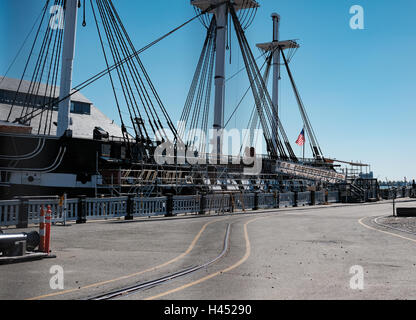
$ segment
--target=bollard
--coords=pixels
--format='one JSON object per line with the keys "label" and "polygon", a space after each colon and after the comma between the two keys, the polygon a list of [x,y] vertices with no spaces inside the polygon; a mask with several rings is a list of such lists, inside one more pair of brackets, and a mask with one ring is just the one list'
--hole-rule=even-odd
{"label": "bollard", "polygon": [[51,207],[52,206],[48,205],[45,220],[45,242],[44,253],[50,254],[50,247],[51,229]]}
{"label": "bollard", "polygon": [[45,214],[43,205],[41,206],[40,215],[40,220],[39,231],[40,239],[39,250],[40,252],[44,252],[45,250]]}

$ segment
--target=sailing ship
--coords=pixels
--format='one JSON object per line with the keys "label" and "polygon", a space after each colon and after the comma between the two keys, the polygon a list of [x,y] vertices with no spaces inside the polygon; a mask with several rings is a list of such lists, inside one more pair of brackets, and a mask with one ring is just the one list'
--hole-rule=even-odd
{"label": "sailing ship", "polygon": [[[90,196],[132,193],[148,196],[166,194],[187,194],[253,190],[266,191],[280,191],[290,188],[300,192],[310,186],[326,186],[330,188],[347,181],[345,174],[337,172],[335,164],[324,157],[289,66],[292,53],[300,47],[296,41],[280,41],[279,36],[279,15],[273,14],[274,41],[257,45],[263,51],[265,71],[262,75],[244,31],[251,25],[260,4],[253,0],[220,1],[216,0],[192,0],[196,15],[178,27],[141,49],[135,47],[112,0],[90,0],[90,6],[107,69],[73,87],[72,78],[78,11],[84,9],[84,26],[86,1],[74,0],[47,0],[43,8],[32,49],[19,80],[3,78],[0,88],[0,185],[2,198],[46,194],[86,195]],[[175,126],[140,57],[142,52],[199,18],[206,29],[206,37],[179,124]],[[200,160],[222,156],[221,132],[226,127],[224,115],[226,37],[233,25],[255,102],[249,126],[250,132],[261,127],[268,155],[258,155],[254,148],[252,135],[238,157],[226,157],[226,162],[189,164],[180,156],[189,152]],[[279,116],[278,85],[282,65],[286,68],[299,108],[312,152],[313,159],[299,159],[294,153]],[[81,94],[81,90],[106,76],[113,89],[115,106],[120,116],[120,126],[111,121]],[[188,133],[197,127],[207,134],[210,127],[219,132],[217,150],[208,150],[205,141],[196,142]],[[155,158],[158,148],[165,143],[170,143],[173,159],[161,164]],[[254,166],[245,164],[242,154],[261,162],[261,172],[246,175],[246,169]],[[269,94],[267,82],[273,69],[273,93]],[[212,127],[209,123],[211,100],[214,100],[214,118]],[[213,84],[216,93],[211,96]]]}

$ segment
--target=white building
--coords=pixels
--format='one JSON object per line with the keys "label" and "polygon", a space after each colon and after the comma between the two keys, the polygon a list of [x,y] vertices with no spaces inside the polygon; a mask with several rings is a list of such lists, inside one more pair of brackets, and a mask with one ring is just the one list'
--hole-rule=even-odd
{"label": "white building", "polygon": [[[44,84],[32,84],[36,89],[36,95],[28,95],[29,91],[35,91],[31,88],[31,82],[23,80],[19,87],[20,79],[4,78],[0,75],[0,106],[0,126],[7,127],[13,126],[12,122],[21,116],[26,99],[31,99],[29,105],[35,109],[44,105],[45,91],[49,95],[51,91],[56,99],[59,97],[60,87],[53,88],[49,87]],[[122,137],[121,128],[113,121],[106,116],[89,100],[79,92],[71,96],[71,129],[74,137],[92,139],[95,127],[99,127],[108,132],[110,137]],[[58,107],[57,105],[52,112],[52,123],[50,135],[56,135],[57,125]],[[36,134],[41,120],[41,115],[39,114],[31,120],[30,126],[32,129],[32,133]],[[9,114],[11,108],[12,112],[9,118],[9,122],[5,122]],[[46,118],[44,113],[42,122]],[[16,96],[18,88],[19,91]]]}

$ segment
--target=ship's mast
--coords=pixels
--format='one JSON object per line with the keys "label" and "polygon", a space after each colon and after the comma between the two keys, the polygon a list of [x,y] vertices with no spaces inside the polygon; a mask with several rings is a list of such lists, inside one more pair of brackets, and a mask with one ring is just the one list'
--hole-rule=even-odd
{"label": "ship's mast", "polygon": [[225,94],[225,69],[226,47],[226,43],[227,27],[227,21],[229,14],[228,6],[231,2],[236,10],[241,10],[258,7],[258,3],[254,0],[236,0],[232,1],[216,0],[191,0],[191,4],[202,10],[206,10],[211,6],[220,5],[214,9],[211,13],[215,15],[217,28],[216,33],[216,54],[215,77],[215,91],[214,114],[214,120],[213,127],[217,132],[217,149],[216,151],[217,155],[221,155],[222,151],[222,141],[221,137],[222,135],[221,130],[224,129],[224,116]]}
{"label": "ship's mast", "polygon": [[280,69],[281,51],[291,49],[299,48],[299,46],[296,42],[291,40],[287,41],[280,41],[279,37],[280,25],[281,16],[274,12],[271,16],[273,20],[273,40],[272,42],[257,44],[257,47],[266,52],[273,52],[273,79],[272,88],[273,86],[272,99],[273,106],[278,116],[279,108],[279,102],[278,104],[279,96],[279,82],[281,78]]}
{"label": "ship's mast", "polygon": [[213,125],[215,130],[220,130],[224,128],[224,113],[225,91],[225,61],[226,49],[227,19],[228,14],[227,11],[227,5],[224,3],[215,10],[216,21],[217,25],[216,52],[215,82],[215,93],[214,116],[214,123]]}
{"label": "ship's mast", "polygon": [[76,32],[77,18],[78,0],[66,0],[64,34],[64,41],[62,59],[60,91],[59,100],[63,100],[59,104],[57,135],[59,137],[63,136],[69,128],[70,120],[70,113],[71,101],[70,96],[72,85],[72,79],[73,63],[75,52]]}
{"label": "ship's mast", "polygon": [[[274,109],[276,110],[276,114],[278,114],[278,99],[279,91],[280,69],[280,50],[281,49],[277,48],[274,53],[273,56],[273,83],[272,100]],[[279,39],[279,35],[280,17],[277,13],[273,13],[271,16],[273,20],[273,41],[274,43],[278,43]]]}
{"label": "ship's mast", "polygon": [[[273,22],[273,40],[272,42],[257,44],[257,47],[266,52],[273,52],[273,67],[274,71],[273,82],[273,93],[272,102],[276,111],[279,111],[278,100],[278,85],[280,78],[280,58],[282,57],[285,66],[293,89],[304,124],[304,127],[309,138],[313,154],[315,159],[321,160],[325,159],[320,148],[305,108],[293,78],[289,65],[290,59],[285,54],[285,50],[293,50],[299,48],[299,44],[294,40],[282,41],[279,38],[279,28],[280,16],[275,13],[272,14]],[[279,122],[278,117],[277,120]]]}

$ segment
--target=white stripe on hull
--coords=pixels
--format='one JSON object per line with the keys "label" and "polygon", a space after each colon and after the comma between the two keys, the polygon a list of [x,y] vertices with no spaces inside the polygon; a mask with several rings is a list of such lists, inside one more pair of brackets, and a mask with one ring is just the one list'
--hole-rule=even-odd
{"label": "white stripe on hull", "polygon": [[84,184],[77,180],[77,175],[73,174],[57,173],[49,173],[27,172],[11,172],[10,175],[10,180],[6,183],[10,185],[34,186],[45,187],[68,188],[94,188],[98,185],[102,184],[102,175],[94,175],[91,177],[91,181],[89,181]]}

